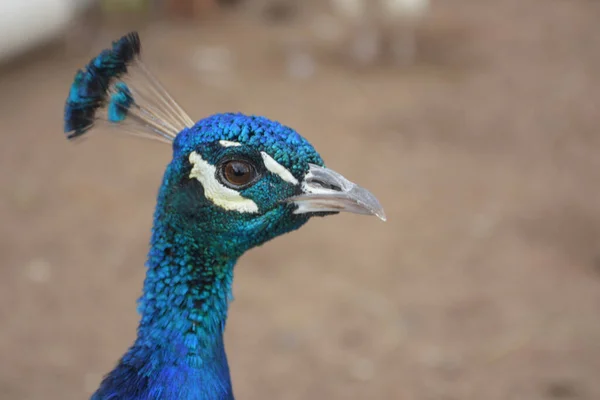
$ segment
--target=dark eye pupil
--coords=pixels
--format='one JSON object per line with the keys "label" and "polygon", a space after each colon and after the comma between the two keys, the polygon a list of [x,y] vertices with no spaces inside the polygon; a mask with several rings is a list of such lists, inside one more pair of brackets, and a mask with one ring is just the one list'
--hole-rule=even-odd
{"label": "dark eye pupil", "polygon": [[242,176],[249,173],[248,167],[247,169],[246,166],[238,163],[234,163],[232,164],[231,165],[231,169],[233,170],[233,174],[237,176]]}
{"label": "dark eye pupil", "polygon": [[242,161],[230,161],[225,164],[223,168],[223,175],[226,180],[231,184],[236,186],[240,186],[249,183],[253,179],[254,175],[254,171],[252,167],[249,163]]}

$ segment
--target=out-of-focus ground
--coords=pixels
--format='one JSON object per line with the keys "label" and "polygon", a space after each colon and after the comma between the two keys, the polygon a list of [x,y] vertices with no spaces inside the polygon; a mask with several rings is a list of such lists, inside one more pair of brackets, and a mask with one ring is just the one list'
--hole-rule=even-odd
{"label": "out-of-focus ground", "polygon": [[[275,45],[278,28],[235,16],[199,23],[164,23],[141,30],[146,62],[195,119],[223,110],[263,114],[296,128],[315,145],[330,166],[372,190],[385,206],[389,222],[349,214],[312,221],[304,228],[250,252],[238,263],[226,340],[236,395],[240,399],[332,399],[475,400],[600,399],[600,83],[600,3],[582,0],[457,0],[437,3],[421,32],[423,48],[417,65],[400,70],[382,66],[360,72],[321,50],[317,73],[312,80],[298,81],[288,78]],[[89,395],[133,340],[138,319],[134,304],[140,293],[156,192],[171,151],[167,146],[102,132],[75,146],[62,137],[62,107],[74,72],[96,53],[96,48],[68,58],[54,48],[2,69],[0,83],[0,399],[78,400]],[[201,77],[192,58],[198,46],[225,46],[233,52],[233,74],[223,83]],[[128,28],[99,35],[98,46],[105,45]]]}

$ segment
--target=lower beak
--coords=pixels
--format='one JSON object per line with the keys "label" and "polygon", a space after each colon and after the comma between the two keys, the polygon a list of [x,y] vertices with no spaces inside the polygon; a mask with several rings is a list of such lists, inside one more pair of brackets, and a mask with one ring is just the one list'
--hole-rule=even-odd
{"label": "lower beak", "polygon": [[302,183],[302,194],[290,198],[285,201],[296,204],[297,208],[294,212],[298,214],[307,213],[330,212],[347,212],[366,215],[375,215],[383,221],[387,221],[383,208],[377,199],[372,193],[348,180],[338,173],[332,170],[312,164],[310,164],[309,170]]}

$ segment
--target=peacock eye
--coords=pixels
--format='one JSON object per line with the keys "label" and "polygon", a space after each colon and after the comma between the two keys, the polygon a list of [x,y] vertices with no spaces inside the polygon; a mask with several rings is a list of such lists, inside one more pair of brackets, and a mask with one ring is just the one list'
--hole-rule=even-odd
{"label": "peacock eye", "polygon": [[242,160],[231,160],[222,164],[220,170],[220,176],[222,183],[232,188],[237,189],[242,188],[254,182],[257,176],[257,173],[255,168],[250,162]]}

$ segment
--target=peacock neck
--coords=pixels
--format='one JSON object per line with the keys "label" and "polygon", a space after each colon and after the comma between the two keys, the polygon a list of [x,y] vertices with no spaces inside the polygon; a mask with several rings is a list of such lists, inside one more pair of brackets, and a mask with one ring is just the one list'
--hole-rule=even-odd
{"label": "peacock neck", "polygon": [[[153,371],[147,371],[149,376],[161,376],[161,371],[168,370],[170,375],[187,376],[180,384],[194,387],[178,388],[191,394],[184,398],[232,399],[230,377],[223,339],[233,276],[233,268],[237,258],[216,250],[205,232],[191,226],[181,226],[182,219],[176,217],[172,218],[158,210],[155,219],[152,241],[147,264],[148,270],[138,308],[141,318],[138,330],[138,337],[130,355],[137,353],[151,360]],[[202,391],[204,398],[191,395]]]}
{"label": "peacock neck", "polygon": [[191,361],[195,358],[203,359],[210,356],[222,347],[222,338],[226,320],[235,260],[220,259],[206,256],[207,252],[196,248],[190,243],[185,244],[185,238],[175,236],[167,242],[175,245],[165,245],[166,241],[161,240],[153,244],[148,263],[148,269],[138,309],[142,317],[138,330],[138,340],[163,348],[171,346],[183,346]]}

